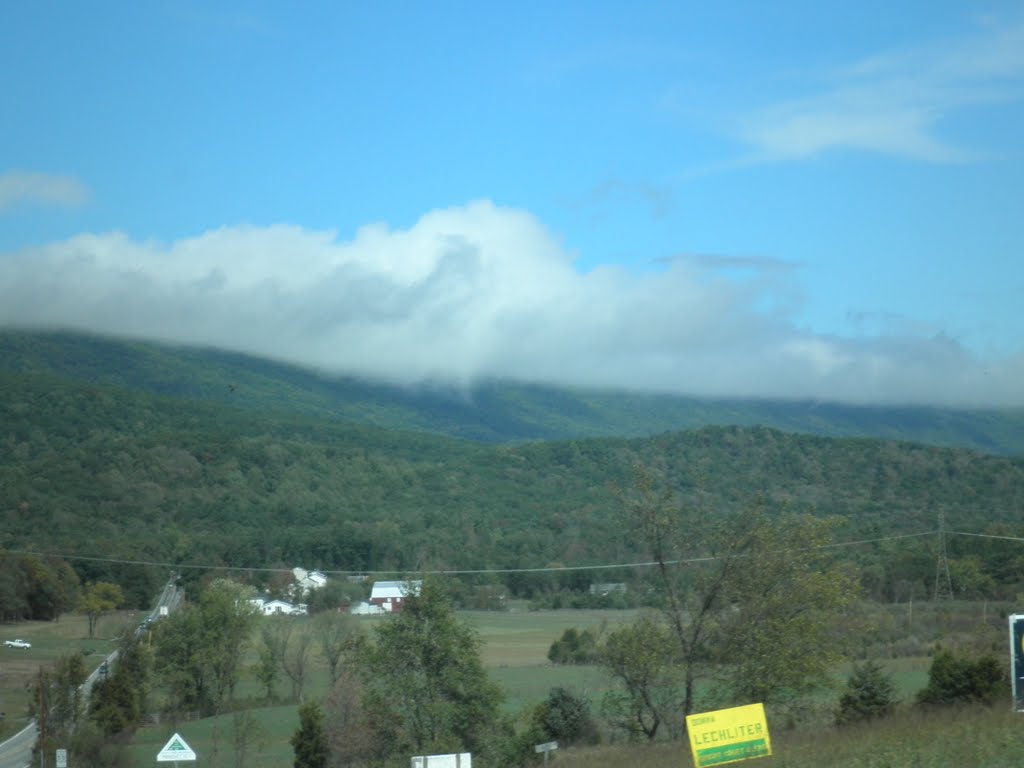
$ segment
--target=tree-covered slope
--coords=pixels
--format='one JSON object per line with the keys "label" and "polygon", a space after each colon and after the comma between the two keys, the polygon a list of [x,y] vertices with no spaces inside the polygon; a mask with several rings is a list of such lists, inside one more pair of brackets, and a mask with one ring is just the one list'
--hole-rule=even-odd
{"label": "tree-covered slope", "polygon": [[286,413],[263,412],[36,375],[0,374],[0,547],[112,558],[252,567],[302,564],[334,570],[522,568],[558,563],[574,565],[633,561],[640,549],[621,535],[611,484],[628,483],[633,465],[641,462],[710,515],[759,499],[768,506],[845,517],[844,538],[932,530],[941,511],[951,529],[981,531],[995,525],[1018,531],[1024,519],[1024,465],[1019,461],[966,451],[868,439],[833,439],[789,434],[765,428],[716,427],[646,438],[599,438],[502,446],[328,421]]}
{"label": "tree-covered slope", "polygon": [[183,398],[208,401],[261,412],[272,410],[395,429],[425,431],[484,442],[511,442],[605,436],[644,436],[711,425],[769,426],[793,432],[837,437],[868,436],[974,449],[1008,455],[1024,455],[1024,411],[969,411],[921,407],[859,407],[831,403],[702,399],[665,395],[572,389],[508,382],[481,382],[464,391],[440,386],[403,387],[349,377],[328,376],[293,366],[216,350],[176,347],[75,334],[0,331],[0,372],[37,373]]}

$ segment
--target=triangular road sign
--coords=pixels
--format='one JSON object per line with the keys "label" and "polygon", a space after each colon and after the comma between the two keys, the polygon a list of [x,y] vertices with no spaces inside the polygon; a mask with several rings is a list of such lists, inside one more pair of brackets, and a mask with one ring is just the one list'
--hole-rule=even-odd
{"label": "triangular road sign", "polygon": [[196,754],[187,744],[179,734],[175,733],[174,735],[157,755],[157,762],[188,761],[196,761]]}

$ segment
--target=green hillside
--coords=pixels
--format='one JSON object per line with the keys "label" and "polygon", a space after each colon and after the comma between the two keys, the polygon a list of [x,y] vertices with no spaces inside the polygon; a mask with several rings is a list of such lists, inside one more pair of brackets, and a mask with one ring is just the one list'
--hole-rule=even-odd
{"label": "green hillside", "polygon": [[[845,518],[844,539],[933,530],[940,511],[952,530],[1023,532],[1024,462],[966,451],[871,439],[835,439],[790,434],[765,428],[712,427],[645,438],[605,438],[498,445],[351,424],[282,412],[252,410],[34,374],[0,374],[0,548],[96,557],[253,568],[297,565],[347,571],[380,570],[531,568],[556,563],[584,565],[635,561],[638,548],[621,536],[610,484],[628,482],[632,466],[641,462],[710,514],[760,499],[770,509],[786,508]],[[935,576],[931,541],[912,540],[858,549],[854,556],[875,569],[873,589],[885,591],[899,580],[926,583]],[[953,559],[986,554],[975,583],[993,591],[1015,588],[1020,576],[1016,555],[988,557],[999,542],[954,540]],[[592,575],[580,570],[558,578],[561,586],[584,588]],[[518,592],[529,592],[538,581],[525,574],[502,578]],[[75,568],[96,574],[101,566],[76,560]],[[629,573],[608,572],[607,579],[630,577]]]}
{"label": "green hillside", "polygon": [[482,442],[503,443],[610,436],[639,437],[712,425],[767,426],[792,432],[835,437],[880,437],[1008,455],[1024,455],[1024,410],[960,410],[920,407],[863,407],[816,402],[699,399],[665,395],[560,388],[502,381],[481,382],[465,392],[444,386],[403,387],[351,377],[331,376],[276,362],[216,350],[167,346],[76,334],[0,331],[0,372],[41,374],[260,411],[277,411],[394,429],[424,431]]}

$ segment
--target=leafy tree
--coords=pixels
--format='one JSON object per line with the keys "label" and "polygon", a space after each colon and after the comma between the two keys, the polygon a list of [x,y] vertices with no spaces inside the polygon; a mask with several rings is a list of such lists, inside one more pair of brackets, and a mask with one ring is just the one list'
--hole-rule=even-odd
{"label": "leafy tree", "polygon": [[845,689],[839,700],[839,705],[835,715],[836,724],[841,726],[885,717],[891,714],[898,702],[893,681],[878,663],[869,660],[859,665],[855,664],[847,681]]}
{"label": "leafy tree", "polygon": [[984,655],[974,659],[944,650],[936,654],[929,669],[928,685],[917,694],[918,702],[925,705],[944,705],[974,702],[978,703],[991,704],[998,700],[1007,690],[1006,673],[999,661],[991,655]]}
{"label": "leafy tree", "polygon": [[186,606],[158,625],[156,633],[156,668],[163,681],[168,687],[172,705],[183,710],[197,709],[206,716],[222,711],[223,704],[233,695],[242,655],[253,631],[258,614],[248,601],[249,589],[226,579],[214,580],[203,592],[198,603]]}
{"label": "leafy tree", "polygon": [[116,676],[106,680],[99,681],[94,685],[92,698],[90,704],[90,717],[107,737],[127,731],[136,723],[141,713],[138,698],[130,680],[123,676]]}
{"label": "leafy tree", "polygon": [[676,639],[666,625],[649,615],[644,615],[631,625],[617,629],[610,633],[601,649],[600,660],[603,667],[618,685],[606,694],[601,708],[611,723],[636,736],[642,735],[651,741],[655,738],[662,723],[678,719],[678,670],[675,664],[677,649]]}
{"label": "leafy tree", "polygon": [[792,702],[805,693],[828,682],[828,672],[841,651],[829,633],[832,616],[850,605],[857,594],[857,583],[852,573],[821,558],[820,551],[829,541],[834,522],[804,516],[770,515],[758,504],[749,504],[738,512],[712,515],[695,502],[681,503],[671,488],[659,488],[647,470],[636,468],[632,489],[618,492],[626,522],[655,562],[655,577],[666,622],[674,638],[674,658],[681,680],[681,716],[695,712],[697,684],[701,678],[713,679],[715,696],[724,703],[740,701]]}
{"label": "leafy tree", "polygon": [[130,753],[119,742],[103,732],[94,721],[87,719],[79,723],[66,746],[69,747],[69,764],[81,768],[129,768],[132,764]]}
{"label": "leafy tree", "polygon": [[18,621],[25,617],[28,611],[24,574],[18,566],[16,557],[0,553],[0,621]]}
{"label": "leafy tree", "polygon": [[344,579],[331,579],[323,586],[310,592],[306,598],[307,603],[310,614],[330,613],[337,613],[339,609],[346,607],[357,601],[365,599],[365,590],[362,584],[350,582]]}
{"label": "leafy tree", "polygon": [[[808,694],[831,685],[830,670],[843,658],[850,632],[860,620],[856,610],[859,594],[859,578],[854,568],[822,555],[839,521],[802,515],[769,516],[760,505],[754,505],[727,522],[747,528],[740,538],[745,556],[728,580],[727,605],[716,617],[712,647],[718,693],[728,703],[755,701],[791,707]],[[838,616],[846,632],[837,637],[833,629]],[[734,535],[728,532],[727,539],[735,541]]]}
{"label": "leafy tree", "polygon": [[559,639],[554,642],[549,649],[547,656],[552,663],[559,664],[584,664],[593,663],[597,658],[597,639],[594,633],[587,629],[580,631],[575,628],[567,628]]}
{"label": "leafy tree", "polygon": [[128,632],[122,636],[116,661],[93,686],[90,701],[89,717],[108,737],[133,729],[146,711],[150,683],[152,660],[149,648],[135,633]]}
{"label": "leafy tree", "polygon": [[83,658],[80,653],[69,653],[59,658],[51,669],[40,669],[32,689],[30,703],[30,714],[39,724],[39,734],[35,750],[49,751],[68,743],[83,714],[84,698],[81,688],[87,676]]}
{"label": "leafy tree", "polygon": [[407,598],[401,611],[375,627],[375,643],[368,643],[361,637],[352,644],[353,667],[361,677],[363,726],[371,730],[377,755],[444,753],[460,751],[487,752],[488,738],[498,728],[501,691],[488,677],[479,657],[480,639],[473,629],[457,619],[450,603],[434,584],[425,581],[420,595]]}
{"label": "leafy tree", "polygon": [[90,639],[95,638],[95,629],[99,619],[104,615],[114,610],[124,603],[124,597],[120,586],[107,582],[98,581],[98,582],[87,583],[79,601],[79,610],[88,616],[88,630]]}
{"label": "leafy tree", "polygon": [[324,714],[318,703],[313,700],[300,706],[299,711],[300,724],[290,741],[295,755],[294,764],[295,768],[326,768],[329,755],[328,744],[324,726]]}

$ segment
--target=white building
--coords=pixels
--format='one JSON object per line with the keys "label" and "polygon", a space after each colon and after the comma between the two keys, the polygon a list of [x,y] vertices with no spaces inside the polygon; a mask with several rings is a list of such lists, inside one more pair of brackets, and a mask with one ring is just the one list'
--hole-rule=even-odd
{"label": "white building", "polygon": [[274,615],[307,615],[307,606],[304,604],[294,604],[281,600],[267,600],[264,598],[251,598],[250,603],[265,616]]}
{"label": "white building", "polygon": [[295,567],[292,571],[295,581],[294,591],[298,595],[303,597],[309,594],[313,590],[321,588],[326,585],[328,579],[326,575],[319,571],[307,571],[300,567]]}

